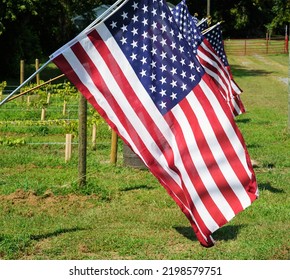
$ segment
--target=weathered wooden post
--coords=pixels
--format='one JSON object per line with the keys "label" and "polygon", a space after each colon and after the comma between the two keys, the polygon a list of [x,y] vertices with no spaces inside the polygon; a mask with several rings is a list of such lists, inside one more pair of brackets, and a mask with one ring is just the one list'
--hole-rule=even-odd
{"label": "weathered wooden post", "polygon": [[112,164],[116,164],[117,160],[117,152],[118,144],[117,146],[118,141],[118,137],[116,132],[113,130],[112,129],[111,142],[111,150],[110,163]]}
{"label": "weathered wooden post", "polygon": [[[24,60],[20,60],[20,86],[24,81]],[[24,101],[24,96],[21,97],[22,101]]]}
{"label": "weathered wooden post", "polygon": [[96,150],[96,124],[94,123],[92,127],[92,149],[95,150]]}
{"label": "weathered wooden post", "polygon": [[[35,66],[36,72],[39,68],[39,59],[35,59]],[[36,75],[36,84],[39,85],[40,83],[40,77],[39,73],[37,74]]]}
{"label": "weathered wooden post", "polygon": [[79,186],[82,187],[86,185],[86,167],[87,145],[87,101],[84,96],[80,93],[79,108],[79,126],[78,133],[79,131],[78,142],[78,154],[79,158],[78,163],[78,168]]}

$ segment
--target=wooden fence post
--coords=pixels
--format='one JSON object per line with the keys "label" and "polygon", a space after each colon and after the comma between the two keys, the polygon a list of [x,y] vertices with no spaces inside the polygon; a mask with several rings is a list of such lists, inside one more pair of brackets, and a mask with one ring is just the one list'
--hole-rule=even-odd
{"label": "wooden fence post", "polygon": [[[39,68],[39,59],[35,59],[35,66],[36,72]],[[39,73],[37,74],[36,75],[36,84],[39,85],[40,83],[40,77]]]}
{"label": "wooden fence post", "polygon": [[93,124],[92,129],[92,149],[95,150],[96,150],[96,124]]}
{"label": "wooden fence post", "polygon": [[45,120],[46,109],[44,108],[42,108],[41,113],[41,121]]}
{"label": "wooden fence post", "polygon": [[112,129],[111,142],[111,150],[110,163],[112,164],[116,164],[117,160],[117,148],[118,138],[117,133],[113,130]]}
{"label": "wooden fence post", "polygon": [[[24,81],[24,60],[20,60],[20,86]],[[22,101],[24,101],[24,97],[22,95]]]}
{"label": "wooden fence post", "polygon": [[66,134],[65,152],[65,162],[67,162],[71,159],[72,149],[72,134]]}
{"label": "wooden fence post", "polygon": [[78,133],[79,131],[78,142],[78,154],[79,158],[78,163],[78,176],[79,186],[82,187],[86,185],[86,166],[87,144],[87,101],[85,97],[81,94],[80,93],[79,108],[79,126]]}

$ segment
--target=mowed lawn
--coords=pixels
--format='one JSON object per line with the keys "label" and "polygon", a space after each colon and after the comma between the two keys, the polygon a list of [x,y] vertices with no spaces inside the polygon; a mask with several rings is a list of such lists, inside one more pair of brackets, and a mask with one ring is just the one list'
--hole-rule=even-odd
{"label": "mowed lawn", "polygon": [[[200,245],[193,232],[187,219],[160,184],[148,171],[123,166],[122,143],[119,139],[117,166],[110,164],[110,132],[106,124],[102,123],[98,126],[96,151],[88,147],[87,164],[87,187],[80,188],[77,183],[77,148],[73,145],[73,155],[71,161],[64,163],[64,147],[59,144],[29,144],[29,142],[64,142],[64,135],[60,129],[50,126],[24,128],[10,123],[4,124],[3,121],[9,121],[1,111],[8,107],[13,109],[12,103],[18,110],[15,115],[27,105],[12,102],[0,107],[0,139],[10,139],[12,144],[4,141],[0,145],[0,259],[136,259],[157,260],[162,259],[223,260],[289,260],[290,256],[290,135],[288,125],[288,55],[229,56],[229,60],[235,80],[243,90],[242,99],[247,111],[244,115],[237,117],[236,121],[244,136],[251,158],[257,162],[255,170],[260,192],[259,199],[212,235],[216,241],[215,246],[207,249]],[[17,139],[23,139],[25,144],[17,145]]]}

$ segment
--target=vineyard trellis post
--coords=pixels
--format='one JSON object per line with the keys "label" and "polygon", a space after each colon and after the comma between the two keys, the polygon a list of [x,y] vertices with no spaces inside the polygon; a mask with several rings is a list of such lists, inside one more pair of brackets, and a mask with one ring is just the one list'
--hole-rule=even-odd
{"label": "vineyard trellis post", "polygon": [[79,114],[78,145],[78,153],[79,157],[78,162],[78,178],[79,186],[82,187],[86,185],[86,166],[87,144],[87,101],[85,97],[81,94],[80,93],[79,104]]}

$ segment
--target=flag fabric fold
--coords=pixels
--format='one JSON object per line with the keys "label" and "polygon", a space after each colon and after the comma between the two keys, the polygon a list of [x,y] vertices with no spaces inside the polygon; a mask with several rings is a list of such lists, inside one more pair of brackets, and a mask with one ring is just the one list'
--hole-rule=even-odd
{"label": "flag fabric fold", "polygon": [[109,124],[143,161],[187,217],[200,243],[207,247],[214,245],[212,233],[232,219],[235,215],[251,205],[257,197],[257,185],[255,176],[243,138],[233,118],[232,113],[216,85],[205,71],[182,35],[166,3],[161,0],[128,0],[106,19],[87,32],[74,43],[51,55],[51,59],[65,74]]}

